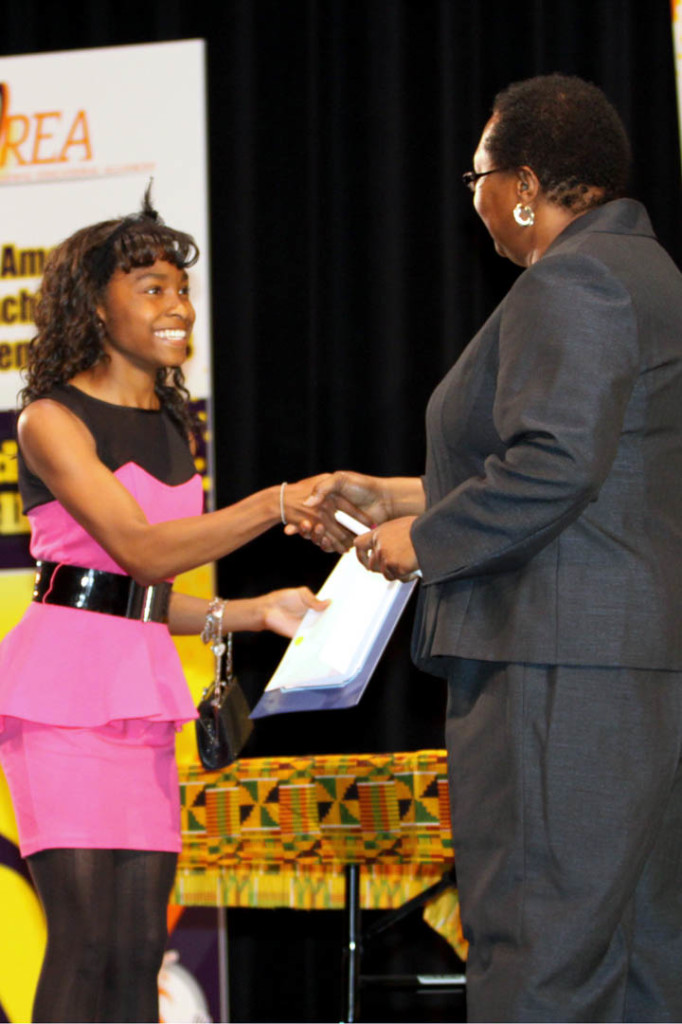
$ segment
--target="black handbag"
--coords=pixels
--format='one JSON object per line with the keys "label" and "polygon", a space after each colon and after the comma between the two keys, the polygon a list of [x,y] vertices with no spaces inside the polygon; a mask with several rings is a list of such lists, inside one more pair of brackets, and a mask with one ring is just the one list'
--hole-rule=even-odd
{"label": "black handbag", "polygon": [[[198,706],[199,717],[196,721],[196,732],[198,752],[202,765],[210,771],[226,767],[238,758],[253,729],[253,723],[249,717],[250,709],[244,694],[233,671],[233,638],[230,632],[224,640],[219,637],[210,644],[216,660],[215,678],[202,694],[202,699]],[[224,677],[222,677],[222,656],[226,653]]]}

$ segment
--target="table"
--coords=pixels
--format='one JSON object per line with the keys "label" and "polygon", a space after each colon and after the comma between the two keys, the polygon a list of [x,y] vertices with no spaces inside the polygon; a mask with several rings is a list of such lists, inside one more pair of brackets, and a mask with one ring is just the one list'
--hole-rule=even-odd
{"label": "table", "polygon": [[349,933],[346,955],[349,991],[346,1020],[354,1020],[353,1003],[360,977],[358,927],[360,908],[396,910],[437,885],[437,897],[426,907],[425,919],[449,941],[462,960],[467,956],[451,874],[444,884],[439,884],[454,864],[450,824],[445,750],[425,750],[413,752],[242,759],[222,771],[206,772],[198,764],[180,767],[183,846],[172,900],[178,904],[226,907],[289,907],[297,909],[346,909]]}

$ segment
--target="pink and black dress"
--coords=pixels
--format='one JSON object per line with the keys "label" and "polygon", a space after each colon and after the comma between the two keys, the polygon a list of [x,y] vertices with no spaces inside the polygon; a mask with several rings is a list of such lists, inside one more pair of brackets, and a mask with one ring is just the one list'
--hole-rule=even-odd
{"label": "pink and black dress", "polygon": [[[94,848],[180,851],[179,800],[174,748],[174,732],[197,715],[166,623],[137,620],[103,612],[33,601],[21,620],[0,645],[0,760],[10,787],[24,857],[46,848]],[[98,456],[137,501],[149,522],[156,523],[201,514],[204,490],[183,433],[166,410],[154,411],[112,405],[89,396],[67,384],[46,396],[66,406],[83,421],[95,439]],[[123,571],[20,461],[20,490],[32,530],[31,553],[38,560],[63,566],[79,566],[124,575]]]}

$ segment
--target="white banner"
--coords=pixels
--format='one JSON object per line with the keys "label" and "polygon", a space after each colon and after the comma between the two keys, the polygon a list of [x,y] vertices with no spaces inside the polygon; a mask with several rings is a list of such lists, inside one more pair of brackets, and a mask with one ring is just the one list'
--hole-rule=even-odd
{"label": "white banner", "polygon": [[0,81],[4,87],[0,121],[0,200],[3,210],[0,231],[0,408],[12,408],[19,385],[17,362],[21,362],[21,343],[31,336],[33,304],[44,257],[49,248],[81,226],[136,211],[149,178],[154,177],[154,202],[168,224],[194,234],[204,257],[192,273],[192,296],[198,313],[193,356],[186,368],[192,396],[207,397],[209,389],[209,334],[208,251],[203,41],[88,50],[0,59]]}

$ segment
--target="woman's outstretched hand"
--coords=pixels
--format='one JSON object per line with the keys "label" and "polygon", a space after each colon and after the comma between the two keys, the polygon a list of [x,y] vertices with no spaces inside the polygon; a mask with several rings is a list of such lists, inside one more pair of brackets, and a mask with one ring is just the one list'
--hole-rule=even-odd
{"label": "woman's outstretched hand", "polygon": [[337,471],[324,477],[315,487],[313,493],[306,503],[309,508],[315,508],[325,500],[332,500],[335,507],[355,516],[368,525],[383,523],[392,517],[392,498],[386,479],[350,471]]}
{"label": "woman's outstretched hand", "polygon": [[287,637],[292,637],[295,633],[302,618],[308,610],[323,611],[327,608],[330,602],[319,600],[307,587],[290,588],[273,591],[264,595],[259,599],[262,606],[263,628]]}
{"label": "woman's outstretched hand", "polygon": [[[285,531],[288,535],[299,534],[307,539],[311,539],[326,551],[344,552],[352,546],[354,535],[339,523],[334,516],[337,507],[345,507],[338,504],[332,488],[328,494],[324,491],[318,492],[318,488],[323,487],[332,474],[321,474],[293,483],[287,483],[282,496],[282,509],[286,522]],[[356,509],[350,513],[359,515]],[[349,511],[354,507],[348,505]]]}
{"label": "woman's outstretched hand", "polygon": [[[297,533],[319,545],[324,550],[346,550],[353,545],[354,535],[339,525],[333,516],[336,509],[344,511],[369,527],[390,518],[390,496],[382,479],[350,471],[339,471],[317,478],[314,486],[304,500],[302,514],[297,522],[290,522],[285,529],[285,534],[292,535]],[[334,526],[328,530],[330,520]]]}

